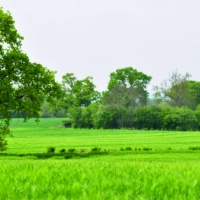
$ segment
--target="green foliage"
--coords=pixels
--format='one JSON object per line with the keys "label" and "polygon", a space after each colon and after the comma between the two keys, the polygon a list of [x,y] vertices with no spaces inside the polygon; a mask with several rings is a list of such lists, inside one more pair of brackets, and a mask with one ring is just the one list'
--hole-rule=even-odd
{"label": "green foliage", "polygon": [[171,74],[170,74],[168,79],[164,80],[160,85],[161,86],[155,86],[154,88],[155,92],[155,96],[157,100],[157,102],[168,102],[171,106],[180,107],[186,106],[192,109],[195,109],[196,107],[200,102],[200,82],[189,80],[191,76],[188,72],[184,75],[179,74],[177,70]]}
{"label": "green foliage", "polygon": [[62,123],[65,128],[68,128],[72,127],[72,121],[69,119],[65,120],[63,120]]}
{"label": "green foliage", "polygon": [[94,147],[90,150],[93,152],[100,152],[102,148],[96,147]]}
{"label": "green foliage", "polygon": [[59,151],[61,153],[65,153],[66,152],[66,148],[65,150],[64,148]]}
{"label": "green foliage", "polygon": [[77,80],[77,79],[73,73],[67,73],[61,78],[63,78],[62,85],[62,98],[60,101],[60,106],[62,106],[68,110],[71,107],[85,107],[89,106],[92,102],[97,101],[98,101],[100,97],[100,93],[95,90],[95,86],[93,82],[92,81],[92,77],[89,76],[82,80]]}
{"label": "green foliage", "polygon": [[108,84],[108,89],[109,91],[116,87],[116,86],[120,86],[122,85],[126,87],[127,88],[133,87],[137,87],[139,86],[145,89],[148,83],[150,82],[151,78],[152,77],[148,76],[141,72],[139,72],[131,67],[127,67],[125,68],[117,69],[116,72],[112,72],[110,75],[110,80]]}
{"label": "green foliage", "polygon": [[47,148],[47,153],[54,153],[55,151],[55,147],[51,147],[53,146]]}
{"label": "green foliage", "polygon": [[62,107],[58,106],[58,100],[53,100],[51,103],[47,102],[46,101],[41,104],[41,108],[40,115],[41,118],[49,118],[53,117],[60,118],[64,118],[68,117],[66,110]]}
{"label": "green foliage", "polygon": [[5,151],[6,150],[7,142],[4,137],[0,136],[0,151]]}
{"label": "green foliage", "polygon": [[81,107],[70,107],[68,111],[69,113],[69,117],[72,123],[72,127],[75,128],[82,128],[84,127],[84,123],[83,119],[84,120],[82,116],[83,108]]}
{"label": "green foliage", "polygon": [[5,140],[5,136],[9,134],[10,134],[10,130],[9,130],[7,125],[1,124],[0,125],[0,151],[5,151],[7,148],[7,141]]}
{"label": "green foliage", "polygon": [[102,101],[103,105],[108,107],[109,109],[112,108],[112,110],[116,110],[118,118],[117,121],[117,126],[120,128],[128,127],[132,127],[132,116],[133,110],[137,107],[146,105],[147,101],[148,93],[146,89],[147,84],[150,82],[151,78],[152,77],[148,76],[141,72],[139,72],[131,67],[125,67],[127,68],[118,69],[110,74],[110,80],[108,84],[108,91],[103,94],[103,99]]}
{"label": "green foliage", "polygon": [[200,125],[200,103],[196,108],[194,112],[195,116],[195,120],[199,127]]}
{"label": "green foliage", "polygon": [[143,147],[143,150],[146,151],[151,151],[153,149],[148,147]]}
{"label": "green foliage", "polygon": [[111,105],[104,106],[97,104],[92,104],[85,108],[78,107],[74,107],[69,109],[69,114],[72,126],[72,127],[77,128],[95,128],[100,129],[98,128],[108,129],[129,128],[142,130],[175,130],[179,131],[200,130],[200,114],[199,107],[195,110],[185,107],[178,107],[172,108],[165,106],[164,107],[158,106],[151,106],[139,107],[132,111],[128,109],[124,108],[120,110],[120,117],[117,110]]}
{"label": "green foliage", "polygon": [[72,153],[76,152],[76,149],[75,148],[71,148],[67,150],[69,151],[68,152]]}
{"label": "green foliage", "polygon": [[[18,117],[23,112],[23,117],[25,121],[31,117],[39,118],[40,114],[41,106],[45,96],[46,101],[50,102],[54,98],[60,96],[60,88],[59,84],[55,82],[54,75],[55,77],[55,72],[53,72],[44,67],[40,64],[30,62],[29,58],[26,54],[22,52],[21,47],[23,37],[19,35],[14,25],[14,20],[9,12],[4,12],[2,8],[0,8],[0,81],[0,92],[1,90],[0,99],[0,114],[1,122],[0,126],[2,126],[0,133],[1,140],[6,133],[10,123],[12,117],[12,113],[18,113]],[[1,142],[1,149],[5,143],[5,142]],[[7,125],[6,131],[2,132]]]}
{"label": "green foliage", "polygon": [[156,106],[152,106],[148,107],[145,107],[137,108],[133,114],[134,128],[139,129],[156,130],[160,130],[162,127],[163,119],[163,115],[162,110],[160,107]]}
{"label": "green foliage", "polygon": [[127,151],[131,151],[133,149],[130,147],[126,147],[125,150]]}
{"label": "green foliage", "polygon": [[190,150],[200,150],[200,146],[196,146],[194,147],[189,147]]}
{"label": "green foliage", "polygon": [[118,128],[117,120],[118,116],[116,110],[115,110],[110,106],[100,106],[98,112],[96,112],[96,116],[94,122],[94,128],[96,128],[111,129]]}
{"label": "green foliage", "polygon": [[178,107],[171,109],[167,109],[163,110],[163,117],[164,115],[163,122],[163,128],[169,130],[175,130],[182,131],[195,130],[199,129],[197,122],[196,124],[195,116],[195,112],[190,109],[186,107],[183,107],[179,108]]}

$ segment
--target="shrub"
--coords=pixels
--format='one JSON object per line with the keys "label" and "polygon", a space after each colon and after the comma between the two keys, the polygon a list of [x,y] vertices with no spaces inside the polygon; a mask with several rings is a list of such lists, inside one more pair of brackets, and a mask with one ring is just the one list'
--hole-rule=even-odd
{"label": "shrub", "polygon": [[65,120],[63,120],[62,123],[65,128],[71,128],[72,126],[72,121],[69,119]]}
{"label": "shrub", "polygon": [[125,149],[121,147],[120,150],[121,151],[125,151]]}
{"label": "shrub", "polygon": [[58,152],[63,153],[67,152],[66,151],[65,149],[62,149]]}
{"label": "shrub", "polygon": [[143,150],[146,151],[152,150],[152,148],[144,147]]}
{"label": "shrub", "polygon": [[76,150],[75,148],[72,148],[68,149],[68,153],[69,152],[73,153],[77,151]]}
{"label": "shrub", "polygon": [[189,147],[190,150],[200,150],[200,147],[198,146],[194,147]]}
{"label": "shrub", "polygon": [[93,152],[100,152],[101,148],[95,147],[94,147],[90,150]]}
{"label": "shrub", "polygon": [[47,149],[47,153],[54,153],[55,151],[55,147],[48,147]]}
{"label": "shrub", "polygon": [[126,147],[126,151],[129,151],[133,149],[130,147]]}

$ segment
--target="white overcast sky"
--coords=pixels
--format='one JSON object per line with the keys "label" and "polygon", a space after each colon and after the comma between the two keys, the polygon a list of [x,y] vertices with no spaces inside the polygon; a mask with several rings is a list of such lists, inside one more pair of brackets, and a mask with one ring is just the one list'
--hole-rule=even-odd
{"label": "white overcast sky", "polygon": [[98,91],[106,90],[109,79],[109,75],[117,69],[130,66],[153,77],[148,89],[151,93],[152,85],[158,85],[160,82],[168,77],[169,73],[177,69],[182,74],[188,72],[192,75],[192,79],[200,82],[200,0],[0,0],[0,7],[3,7],[4,11],[9,10],[14,18],[18,32],[24,37],[23,48],[24,52],[29,56],[32,62],[38,62],[50,69],[57,71],[56,79],[61,83],[61,77],[66,73],[74,73],[78,79],[82,79],[88,76],[92,76]]}

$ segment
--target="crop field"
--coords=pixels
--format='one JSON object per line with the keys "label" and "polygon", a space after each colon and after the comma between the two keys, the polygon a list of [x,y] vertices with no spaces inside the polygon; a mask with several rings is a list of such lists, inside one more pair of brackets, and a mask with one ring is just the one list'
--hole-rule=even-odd
{"label": "crop field", "polygon": [[[31,120],[25,123],[18,119],[14,119],[11,125],[11,129],[13,137],[7,137],[8,145],[8,149],[4,152],[0,153],[0,199],[58,199],[62,200],[67,199],[128,199],[188,199],[200,199],[200,132],[183,132],[132,130],[100,130],[63,128],[61,124],[62,119],[42,119],[38,124]],[[55,152],[46,152],[54,149],[55,148]]]}

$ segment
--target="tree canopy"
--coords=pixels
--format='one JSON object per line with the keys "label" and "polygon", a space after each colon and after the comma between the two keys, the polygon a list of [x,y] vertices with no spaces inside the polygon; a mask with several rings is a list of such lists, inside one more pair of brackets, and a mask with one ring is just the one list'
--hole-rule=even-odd
{"label": "tree canopy", "polygon": [[92,77],[89,76],[82,80],[78,80],[73,73],[67,73],[61,78],[63,78],[62,83],[62,93],[63,91],[62,99],[60,103],[60,105],[61,105],[67,109],[70,107],[80,107],[80,106],[84,107],[88,106],[93,102],[99,100],[100,96],[100,93],[94,89],[96,87],[92,81]]}
{"label": "tree canopy", "polygon": [[200,102],[200,82],[190,80],[191,75],[188,73],[184,74],[186,75],[181,75],[178,71],[174,71],[169,75],[168,79],[164,80],[160,85],[161,86],[156,86],[154,87],[155,93],[155,97],[156,97],[158,101],[163,101],[168,102],[171,106],[175,106],[179,107],[186,106],[190,108],[195,109],[196,107]]}
{"label": "tree canopy", "polygon": [[3,136],[9,133],[9,126],[12,116],[11,112],[22,113],[25,120],[26,120],[32,117],[39,118],[39,112],[41,108],[41,104],[44,100],[49,101],[56,97],[60,96],[60,85],[54,80],[55,72],[51,71],[44,67],[40,64],[30,61],[28,56],[24,53],[23,53],[21,48],[22,44],[23,37],[18,33],[15,27],[13,18],[9,12],[4,12],[2,8],[0,8],[0,116],[1,120],[0,125],[0,148],[5,148],[5,140],[3,143]]}
{"label": "tree canopy", "polygon": [[131,122],[131,116],[133,112],[133,110],[137,107],[146,105],[147,101],[148,93],[146,89],[147,84],[150,82],[151,78],[152,77],[147,75],[142,72],[140,72],[135,69],[131,67],[126,67],[124,68],[118,69],[110,74],[110,80],[108,84],[108,91],[104,93],[103,99],[102,101],[105,106],[110,109],[112,106],[112,110],[116,110],[118,114],[118,125],[119,127],[123,127],[125,123],[131,125],[130,120]]}
{"label": "tree canopy", "polygon": [[115,87],[118,86],[125,86],[126,88],[133,87],[141,87],[144,89],[145,89],[147,85],[150,81],[152,77],[147,75],[142,72],[140,72],[135,69],[131,67],[126,67],[124,68],[118,69],[110,74],[110,80],[108,84],[108,90],[110,90]]}

